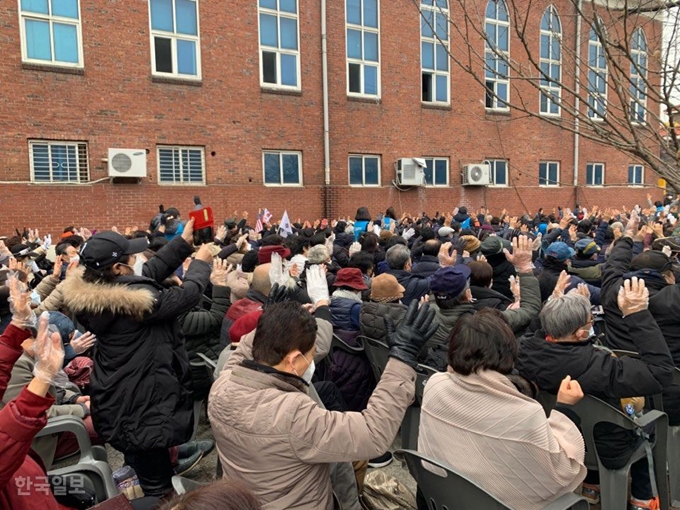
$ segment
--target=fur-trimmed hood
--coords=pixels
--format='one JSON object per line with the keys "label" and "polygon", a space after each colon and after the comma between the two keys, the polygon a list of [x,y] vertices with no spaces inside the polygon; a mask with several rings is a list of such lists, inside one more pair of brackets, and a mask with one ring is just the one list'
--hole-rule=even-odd
{"label": "fur-trimmed hood", "polygon": [[[137,283],[125,277],[125,283],[115,284],[93,283],[87,282],[82,278],[83,270],[67,278],[61,285],[64,297],[63,302],[71,312],[77,314],[88,313],[98,315],[108,312],[114,315],[123,315],[141,318],[152,312],[157,298],[151,288],[142,288]],[[147,280],[140,277],[139,280]],[[129,285],[131,282],[134,286]]]}

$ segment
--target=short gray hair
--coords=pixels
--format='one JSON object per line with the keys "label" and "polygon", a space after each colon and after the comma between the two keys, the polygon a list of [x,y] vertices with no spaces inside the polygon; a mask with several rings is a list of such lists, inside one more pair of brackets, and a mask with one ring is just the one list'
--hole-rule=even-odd
{"label": "short gray hair", "polygon": [[311,264],[320,264],[327,261],[330,256],[328,249],[324,244],[312,246],[307,254],[308,262]]}
{"label": "short gray hair", "polygon": [[386,260],[390,268],[396,270],[403,270],[407,263],[410,261],[411,257],[409,249],[405,246],[400,244],[397,244],[388,249],[386,253]]}
{"label": "short gray hair", "polygon": [[591,315],[591,305],[589,300],[585,297],[579,294],[571,293],[549,300],[540,313],[540,320],[543,331],[549,336],[555,339],[563,338],[573,334],[578,330],[586,325],[590,319]]}

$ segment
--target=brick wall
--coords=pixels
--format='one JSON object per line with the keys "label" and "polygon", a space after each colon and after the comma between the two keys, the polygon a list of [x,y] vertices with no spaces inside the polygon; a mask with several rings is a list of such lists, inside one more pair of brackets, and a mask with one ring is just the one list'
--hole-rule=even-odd
{"label": "brick wall", "polygon": [[[449,210],[457,205],[503,207],[516,214],[575,203],[620,206],[645,201],[646,189],[625,187],[631,157],[582,139],[579,164],[579,184],[583,186],[586,162],[606,162],[606,188],[573,188],[573,136],[563,130],[515,115],[485,114],[482,90],[472,79],[453,67],[451,75],[451,108],[427,108],[420,103],[420,20],[412,0],[382,0],[381,5],[381,50],[382,92],[380,101],[348,100],[346,92],[344,1],[328,1],[328,26],[331,141],[331,188],[324,188],[323,134],[319,0],[299,0],[302,92],[284,94],[261,90],[259,80],[258,29],[256,1],[235,0],[227,5],[217,0],[200,0],[202,79],[198,87],[182,83],[160,83],[151,78],[148,9],[147,1],[103,0],[95,3],[82,1],[84,72],[75,74],[22,65],[17,2],[0,3],[0,72],[4,78],[0,82],[0,233],[22,226],[37,226],[54,234],[70,224],[95,228],[147,224],[160,203],[176,206],[187,216],[195,193],[222,218],[247,209],[253,218],[258,207],[268,207],[278,219],[286,208],[292,218],[353,215],[359,205],[367,205],[374,214],[392,204],[398,211]],[[105,179],[108,147],[147,148],[148,177],[141,184],[27,185],[30,178],[28,141],[32,139],[87,141],[91,181]],[[205,146],[206,186],[158,186],[156,148],[158,144]],[[450,188],[423,188],[400,192],[390,184],[395,176],[393,165],[399,157],[442,156],[450,159]],[[303,188],[263,187],[262,153],[263,149],[302,150]],[[461,188],[459,177],[462,165],[488,158],[507,158],[510,166],[510,188]],[[348,187],[348,154],[380,154],[382,160],[380,188]],[[538,161],[559,161],[561,188],[537,188]],[[558,1],[566,45],[573,42],[574,27],[566,0]],[[648,40],[654,41],[657,29],[652,22],[646,26]],[[511,40],[512,57],[522,59],[517,45]],[[654,185],[656,177],[646,170],[645,184]],[[520,85],[512,93],[538,94]],[[542,11],[535,11],[536,32]],[[462,45],[452,43],[453,51],[462,52]]]}

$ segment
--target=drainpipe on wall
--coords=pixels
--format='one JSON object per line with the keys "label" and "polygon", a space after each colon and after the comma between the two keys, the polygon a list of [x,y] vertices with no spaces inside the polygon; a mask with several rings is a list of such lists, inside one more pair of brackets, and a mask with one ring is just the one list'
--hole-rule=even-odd
{"label": "drainpipe on wall", "polygon": [[575,62],[576,66],[575,78],[575,101],[574,105],[576,113],[574,123],[574,149],[573,153],[574,165],[573,171],[574,177],[573,183],[574,189],[574,201],[578,203],[578,187],[579,165],[579,149],[580,137],[579,133],[580,125],[580,118],[578,117],[580,110],[580,76],[581,68],[580,64],[581,60],[581,30],[582,18],[581,14],[582,6],[582,0],[578,0],[577,7],[576,40],[575,48],[576,56]]}
{"label": "drainpipe on wall", "polygon": [[330,139],[329,116],[328,79],[327,45],[326,0],[321,0],[321,38],[322,60],[322,84],[323,102],[324,156],[324,164],[325,184],[323,196],[323,201],[324,215],[329,218],[331,213],[330,208]]}

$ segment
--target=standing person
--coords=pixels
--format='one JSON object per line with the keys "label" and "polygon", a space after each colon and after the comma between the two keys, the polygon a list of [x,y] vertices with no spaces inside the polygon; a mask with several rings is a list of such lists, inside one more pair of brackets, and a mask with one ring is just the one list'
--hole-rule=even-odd
{"label": "standing person", "polygon": [[368,226],[371,221],[371,217],[368,208],[364,207],[359,207],[355,216],[354,231],[354,240],[355,242],[359,241],[361,234],[368,231]]}
{"label": "standing person", "polygon": [[182,286],[164,288],[161,284],[192,254],[193,220],[189,220],[182,234],[171,241],[143,266],[143,277],[132,274],[137,254],[147,248],[146,239],[127,239],[117,233],[104,232],[93,237],[83,246],[80,255],[85,272],[68,278],[63,282],[65,303],[81,324],[98,337],[91,383],[91,406],[94,425],[100,437],[124,453],[126,463],[133,467],[147,496],[161,497],[171,491],[173,472],[169,448],[187,442],[193,430],[192,408],[193,404],[189,364],[177,317],[197,305],[209,281],[211,256],[209,245],[202,245],[185,274]]}

